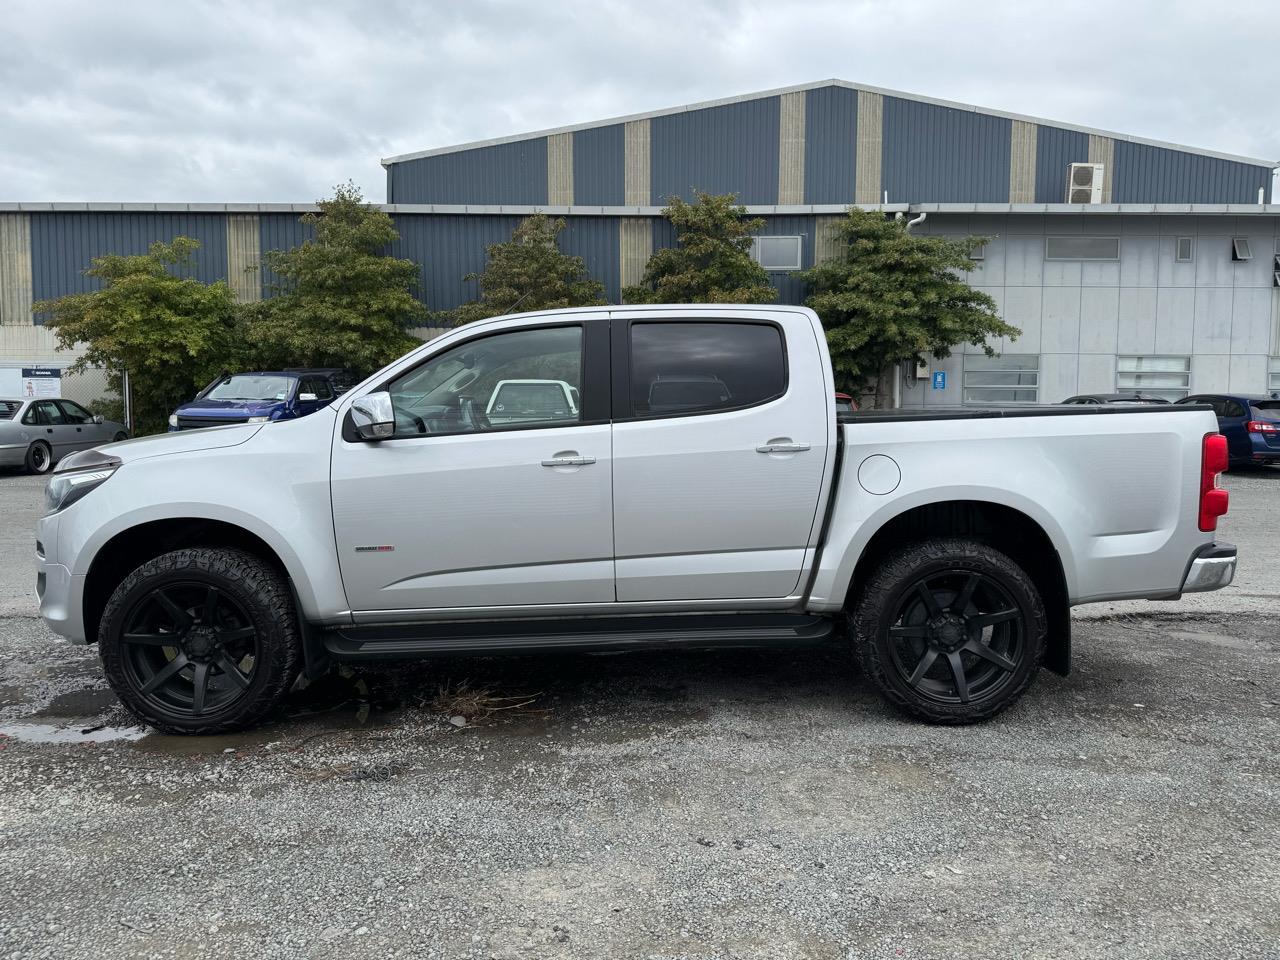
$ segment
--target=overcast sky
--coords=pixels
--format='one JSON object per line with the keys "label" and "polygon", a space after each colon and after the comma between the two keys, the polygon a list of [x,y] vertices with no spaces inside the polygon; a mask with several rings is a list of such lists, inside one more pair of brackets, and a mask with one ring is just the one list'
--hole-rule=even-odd
{"label": "overcast sky", "polygon": [[3,0],[0,4],[0,201],[312,201],[350,177],[372,201],[386,198],[381,157],[833,77],[1250,156],[1280,160],[1280,5],[1273,0],[969,2],[946,0],[724,3],[684,0],[430,3],[405,0],[254,2]]}

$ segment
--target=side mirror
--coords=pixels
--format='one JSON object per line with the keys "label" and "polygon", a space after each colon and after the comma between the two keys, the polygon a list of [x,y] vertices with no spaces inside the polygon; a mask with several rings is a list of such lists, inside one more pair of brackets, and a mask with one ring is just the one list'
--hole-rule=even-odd
{"label": "side mirror", "polygon": [[316,393],[300,393],[298,396],[298,400],[304,402],[316,401],[317,397]]}
{"label": "side mirror", "polygon": [[372,393],[359,398],[353,402],[350,412],[352,423],[359,437],[367,441],[378,441],[395,436],[395,419],[393,403],[390,394],[384,391]]}
{"label": "side mirror", "polygon": [[104,423],[104,417],[101,415],[94,415],[92,419],[94,424],[100,425]]}

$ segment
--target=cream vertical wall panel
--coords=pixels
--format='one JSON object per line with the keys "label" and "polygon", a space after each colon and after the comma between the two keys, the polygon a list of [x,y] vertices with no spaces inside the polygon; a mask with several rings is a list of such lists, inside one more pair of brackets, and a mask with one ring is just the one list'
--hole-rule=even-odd
{"label": "cream vertical wall panel", "polygon": [[620,284],[623,289],[640,284],[643,278],[645,267],[653,250],[653,230],[651,220],[643,218],[622,218],[619,223],[620,271]]}
{"label": "cream vertical wall panel", "polygon": [[565,206],[574,204],[573,132],[567,132],[547,136],[547,204],[554,206]]}
{"label": "cream vertical wall panel", "polygon": [[847,246],[837,233],[840,224],[844,218],[837,216],[816,216],[815,221],[814,233],[815,237],[815,262],[819,263],[829,260],[836,259],[844,255]]}
{"label": "cream vertical wall panel", "polygon": [[1088,152],[1089,162],[1104,164],[1104,175],[1102,197],[1102,203],[1111,203],[1114,163],[1114,141],[1108,137],[1097,135],[1089,135],[1089,141]]}
{"label": "cream vertical wall panel", "polygon": [[227,262],[228,282],[239,304],[260,301],[262,287],[259,218],[257,214],[232,214],[227,216]]}
{"label": "cream vertical wall panel", "polygon": [[647,206],[651,204],[651,166],[650,143],[650,121],[646,119],[626,122],[624,130],[624,204],[631,206]]}
{"label": "cream vertical wall panel", "polygon": [[[859,90],[858,97],[855,165],[855,204],[877,204],[882,202],[883,99],[882,95]],[[890,198],[905,201],[909,198]]]}
{"label": "cream vertical wall panel", "polygon": [[1036,167],[1038,130],[1037,124],[1014,119],[1011,124],[1011,143],[1009,197],[1011,203],[1035,203]]}
{"label": "cream vertical wall panel", "polygon": [[30,326],[33,322],[31,310],[33,293],[30,219],[27,213],[5,213],[0,215],[0,325]]}
{"label": "cream vertical wall panel", "polygon": [[55,361],[60,364],[68,364],[81,354],[79,350],[59,351],[53,331],[41,325],[29,324],[25,326],[17,325],[0,326],[0,361],[11,363],[17,361],[42,363]]}
{"label": "cream vertical wall panel", "polygon": [[778,205],[796,205],[804,203],[805,190],[806,112],[806,91],[783,94],[780,99],[779,156],[778,190],[777,201]]}

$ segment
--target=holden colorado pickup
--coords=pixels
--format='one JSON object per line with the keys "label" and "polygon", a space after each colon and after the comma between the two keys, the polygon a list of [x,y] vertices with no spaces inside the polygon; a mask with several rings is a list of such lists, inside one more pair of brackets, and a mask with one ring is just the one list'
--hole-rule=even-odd
{"label": "holden colorado pickup", "polygon": [[[1228,494],[1216,485],[1227,451],[1209,406],[1084,406],[837,413],[827,344],[816,314],[800,307],[700,305],[577,309],[519,315],[473,323],[423,345],[307,418],[205,429],[133,440],[69,455],[51,476],[36,546],[41,613],[52,629],[77,643],[97,642],[108,680],[129,709],[161,730],[199,734],[242,728],[266,718],[304,671],[313,678],[331,664],[461,653],[834,643],[851,645],[865,673],[892,705],[930,722],[963,723],[990,717],[1021,697],[1042,665],[1064,674],[1069,666],[1071,605],[1125,598],[1169,599],[1231,583],[1237,550],[1213,537]],[[532,405],[517,419],[494,418],[489,402],[498,386],[515,381],[562,382],[576,402]]]}

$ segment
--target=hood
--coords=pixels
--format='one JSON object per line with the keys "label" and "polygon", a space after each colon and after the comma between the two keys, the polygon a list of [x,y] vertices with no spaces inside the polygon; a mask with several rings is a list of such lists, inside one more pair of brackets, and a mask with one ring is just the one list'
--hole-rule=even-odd
{"label": "hood", "polygon": [[159,456],[236,446],[247,441],[267,424],[256,423],[209,427],[198,430],[165,433],[109,444],[109,453],[123,462],[127,462]]}
{"label": "hood", "polygon": [[178,416],[267,416],[273,411],[287,406],[287,400],[206,400],[197,400],[182,405],[175,411]]}

